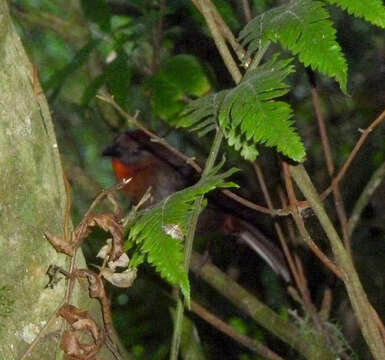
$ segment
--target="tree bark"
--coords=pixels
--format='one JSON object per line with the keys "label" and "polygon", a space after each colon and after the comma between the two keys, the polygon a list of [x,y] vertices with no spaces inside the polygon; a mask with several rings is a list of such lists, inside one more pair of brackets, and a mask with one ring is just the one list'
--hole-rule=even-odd
{"label": "tree bark", "polygon": [[[50,263],[68,268],[68,261],[65,256],[57,254],[43,236],[45,230],[62,237],[66,199],[61,163],[50,114],[46,100],[39,86],[31,64],[28,59],[10,18],[6,0],[0,0],[0,206],[0,359],[19,359],[36,336],[64,299],[65,281],[61,280],[54,289],[44,288],[48,282],[46,272]],[[53,336],[60,327],[61,321],[57,318],[27,359],[54,359],[57,347],[57,337]],[[96,301],[89,299],[87,289],[79,289],[76,285],[72,298],[73,304],[84,309],[91,309],[91,316],[101,324],[99,305]],[[112,355],[104,349],[100,355],[105,359],[112,359]],[[82,254],[78,254],[78,266],[84,267],[85,263]]]}

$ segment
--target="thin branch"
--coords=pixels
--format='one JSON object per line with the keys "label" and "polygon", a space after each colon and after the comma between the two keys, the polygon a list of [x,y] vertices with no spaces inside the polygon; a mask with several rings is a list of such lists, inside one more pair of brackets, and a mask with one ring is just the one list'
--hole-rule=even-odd
{"label": "thin branch", "polygon": [[[230,45],[232,49],[237,56],[240,61],[243,61],[245,56],[246,52],[241,45],[236,39],[234,35],[223,19],[221,15],[211,0],[206,0],[206,3],[210,9],[215,20],[217,26],[220,32]],[[199,0],[192,0],[193,3],[201,13],[201,8]]]}
{"label": "thin branch", "polygon": [[[148,129],[138,120],[136,116],[131,116],[126,112],[116,103],[111,95],[106,96],[96,95],[100,100],[104,101],[112,106],[116,109],[119,114],[123,117],[131,124],[137,127],[152,139],[152,141],[156,142],[167,148],[171,152],[184,161],[193,168],[199,173],[203,172],[202,171],[202,167],[192,158],[187,156],[168,143],[165,139],[160,137]],[[223,194],[237,202],[249,208],[262,213],[272,215],[272,216],[281,215],[281,209],[274,210],[274,209],[271,210],[263,206],[254,203],[226,189],[227,190],[221,190]],[[282,214],[288,216],[289,212]]]}
{"label": "thin branch", "polygon": [[198,315],[201,318],[214,327],[219,331],[227,335],[234,340],[243,345],[250,350],[255,353],[267,359],[272,360],[284,360],[284,359],[264,345],[264,344],[240,333],[206,309],[204,307],[193,301],[191,303],[191,311]]}
{"label": "thin branch", "polygon": [[20,358],[19,360],[25,360],[31,353],[35,347],[39,342],[42,338],[46,330],[53,324],[57,317],[57,312],[63,304],[60,304],[50,317],[49,319],[32,342],[28,347],[24,353]]}
{"label": "thin branch", "polygon": [[[318,92],[315,87],[311,86],[310,92],[319,130],[324,155],[327,167],[327,170],[330,177],[332,180],[335,170],[334,163],[329,141],[326,124],[324,117],[322,113],[321,108]],[[343,200],[340,189],[337,183],[333,188],[332,193],[333,191],[334,202],[341,228],[345,245],[345,246],[351,256],[351,247],[350,238],[348,234],[347,219],[346,212],[344,207]]]}
{"label": "thin branch", "polygon": [[290,166],[290,172],[293,178],[311,206],[329,240],[338,267],[342,274],[342,278],[364,338],[366,341],[375,360],[381,360],[385,359],[385,345],[382,339],[378,324],[370,303],[364,290],[350,256],[346,251],[337,232],[324,209],[320,198],[306,171],[302,165]]}
{"label": "thin branch", "polygon": [[163,38],[163,24],[165,8],[165,0],[161,0],[160,2],[159,9],[159,17],[155,27],[153,30],[153,50],[151,66],[150,66],[152,75],[154,73],[155,73],[158,67],[159,62],[160,58],[161,47]]}
{"label": "thin branch", "polygon": [[211,34],[218,50],[224,62],[226,67],[231,75],[235,83],[237,84],[242,80],[242,75],[230,52],[220,31],[219,30],[216,22],[213,15],[213,6],[210,6],[210,0],[199,0],[200,10],[209,28]]}
{"label": "thin branch", "polygon": [[[320,334],[327,335],[324,328],[323,324],[315,307],[311,300],[310,293],[308,289],[307,283],[301,262],[300,262],[298,257],[295,257],[296,262],[296,266],[300,281],[298,287],[302,297],[304,306],[307,312],[311,317],[316,328]],[[287,164],[283,162],[283,172],[286,190],[288,195],[290,205],[293,211],[293,215],[297,225],[299,229],[297,222],[300,217],[295,207],[297,200],[295,194],[294,189],[289,172]],[[302,233],[300,229],[301,235]]]}
{"label": "thin branch", "polygon": [[371,178],[364,188],[355,204],[351,215],[348,222],[348,230],[349,236],[351,236],[361,216],[363,210],[364,210],[372,196],[376,190],[385,178],[385,162],[372,174]]}
{"label": "thin branch", "polygon": [[[293,186],[289,183],[290,179],[286,174],[285,178],[287,190],[288,195],[290,203],[291,211],[293,218],[300,233],[302,238],[306,244],[328,269],[332,271],[337,277],[342,278],[342,274],[338,268],[321,250],[314,242],[310,235],[307,231],[304,223],[302,218],[299,213],[296,207],[297,200],[294,191]],[[283,163],[284,170],[284,174],[287,170],[287,165]]]}
{"label": "thin branch", "polygon": [[202,266],[203,261],[202,256],[194,252],[192,256],[191,269],[195,274],[206,282],[237,307],[251,317],[254,321],[287,344],[291,346],[307,359],[312,360],[320,359],[325,360],[334,360],[336,356],[329,347],[325,345],[324,339],[318,336],[314,336],[314,332],[302,328],[298,328],[288,321],[283,320],[280,316],[268,307],[249,292],[212,264],[207,263]]}
{"label": "thin branch", "polygon": [[252,17],[252,15],[250,5],[248,0],[241,0],[242,6],[243,11],[246,22],[247,23],[251,21]]}
{"label": "thin branch", "polygon": [[[351,164],[359,151],[364,144],[367,138],[373,130],[378,127],[385,118],[385,110],[364,130],[360,130],[362,134],[357,142],[354,147],[348,158],[345,162],[332,181],[328,188],[323,191],[319,196],[320,200],[323,201],[332,193],[333,189],[344,177]],[[281,216],[289,215],[291,212],[290,208],[283,209],[276,209],[276,215]],[[303,201],[297,204],[297,208],[300,210],[304,210],[310,207],[309,202],[307,201]]]}
{"label": "thin branch", "polygon": [[367,138],[376,127],[378,127],[385,118],[385,110],[364,130],[360,130],[362,134],[357,142],[354,147],[348,158],[343,165],[329,187],[322,193],[321,198],[322,200],[326,198],[332,191],[335,186],[340,182],[345,175],[351,164],[355,158],[357,154],[365,142]]}
{"label": "thin branch", "polygon": [[[276,221],[274,221],[274,226],[278,236],[279,240],[287,261],[292,274],[298,287],[299,281],[299,275],[292,256],[288,247],[281,225]],[[273,209],[273,203],[269,192],[266,183],[263,173],[258,164],[254,161],[253,166],[258,180],[265,200],[270,210]]]}

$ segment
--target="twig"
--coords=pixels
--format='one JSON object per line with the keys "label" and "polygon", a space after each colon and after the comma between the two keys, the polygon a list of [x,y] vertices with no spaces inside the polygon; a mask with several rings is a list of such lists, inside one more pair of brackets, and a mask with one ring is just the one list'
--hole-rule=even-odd
{"label": "twig", "polygon": [[[296,201],[297,202],[293,187],[290,183],[290,179],[286,173],[285,180],[287,182],[287,190],[290,203],[291,211],[294,220],[303,240],[312,251],[321,261],[326,267],[334,273],[337,277],[342,278],[342,274],[338,268],[321,250],[314,242],[310,235],[307,231],[304,223],[302,218],[298,212],[296,205]],[[286,164],[283,164],[284,169],[284,173],[288,171]]]}
{"label": "twig", "polygon": [[[227,41],[230,45],[232,49],[237,56],[240,61],[244,61],[245,56],[246,52],[241,45],[236,39],[232,32],[223,19],[221,15],[211,0],[207,0],[206,3],[210,10],[214,18],[219,31],[222,35]],[[193,3],[201,13],[201,8],[199,0],[192,0]]]}
{"label": "twig", "polygon": [[284,320],[276,313],[225,274],[212,264],[207,263],[202,266],[202,256],[194,252],[192,256],[191,269],[195,274],[205,281],[233,304],[252,318],[258,324],[292,347],[307,359],[312,360],[320,359],[325,360],[334,360],[336,357],[326,345],[323,339],[319,337],[315,337],[313,332],[298,328],[291,323]]}
{"label": "twig", "polygon": [[[329,176],[332,180],[335,170],[332,154],[328,137],[326,123],[322,113],[321,108],[319,97],[316,87],[311,86],[310,92],[311,92],[312,101],[315,112],[323,150]],[[341,227],[344,242],[347,249],[351,256],[351,245],[350,238],[348,233],[347,218],[340,189],[339,188],[339,184],[336,184],[333,188],[332,193],[333,191],[334,202]]]}
{"label": "twig", "polygon": [[361,329],[363,336],[366,341],[375,360],[381,360],[385,359],[385,345],[382,340],[378,325],[371,305],[363,288],[358,275],[349,255],[346,251],[337,232],[324,209],[321,201],[306,171],[302,165],[290,166],[290,172],[293,178],[311,206],[329,240],[338,267],[342,273],[342,277],[354,311]]}
{"label": "twig", "polygon": [[[154,133],[146,128],[135,116],[131,116],[126,112],[114,101],[113,97],[109,95],[105,96],[97,95],[99,99],[108,103],[116,109],[118,113],[126,119],[130,123],[138,128],[147,135],[154,141],[160,144],[166,148],[171,152],[184,161],[193,168],[199,173],[201,173],[202,169],[200,165],[195,162],[193,158],[187,156],[168,143],[165,139],[158,136]],[[221,192],[226,195],[226,196],[243,205],[258,212],[274,216],[279,215],[287,215],[291,212],[282,213],[282,209],[275,210],[273,209],[271,210],[263,206],[254,203],[226,189]]]}
{"label": "twig", "polygon": [[[286,241],[281,225],[276,221],[274,221],[274,226],[278,236],[279,240],[287,261],[292,274],[298,287],[299,281],[299,276],[294,262]],[[258,164],[254,161],[253,166],[256,174],[266,203],[267,203],[269,210],[273,209],[273,203],[269,192],[267,188],[266,182],[262,171]]]}
{"label": "twig", "polygon": [[[319,196],[321,201],[325,200],[332,192],[334,187],[342,180],[354,159],[361,148],[372,131],[374,131],[376,127],[378,127],[385,118],[385,109],[365,130],[361,130],[362,134],[357,142],[354,147],[348,158],[345,162],[332,181],[328,188],[323,191]],[[290,214],[290,208],[280,209],[275,210],[277,216],[284,216]],[[303,201],[300,206],[302,210],[309,208],[310,206],[308,201]]]}
{"label": "twig", "polygon": [[159,63],[160,57],[161,47],[163,36],[163,19],[165,8],[165,0],[161,0],[160,2],[159,9],[159,17],[154,30],[153,28],[153,52],[151,66],[151,72],[153,75],[156,71]]}
{"label": "twig", "polygon": [[[302,265],[298,258],[299,257],[295,257],[296,263],[296,267],[299,279],[298,288],[301,294],[303,301],[304,306],[307,312],[311,317],[315,326],[320,334],[326,335],[324,327],[317,311],[313,303],[312,303],[305,276]],[[287,164],[283,162],[283,172],[286,190],[288,195],[290,206],[292,207],[293,217],[295,218],[296,224],[300,217],[296,209],[295,205],[297,201],[295,194],[294,189],[289,172]]]}
{"label": "twig", "polygon": [[242,7],[245,19],[247,23],[250,21],[251,21],[252,17],[250,5],[248,0],[241,0],[242,4]]}
{"label": "twig", "polygon": [[227,335],[250,350],[269,360],[282,360],[284,359],[271,350],[262,343],[252,339],[240,333],[206,309],[204,307],[193,301],[191,303],[191,311],[210,324],[218,330],[223,333]]}
{"label": "twig", "polygon": [[330,186],[322,193],[321,198],[322,200],[328,196],[332,191],[335,186],[340,182],[345,175],[351,164],[355,158],[357,154],[372,131],[374,131],[376,127],[380,125],[385,118],[385,109],[366,129],[361,131],[362,133],[359,139],[355,145],[347,160],[346,160],[344,164],[339,171],[337,175],[333,180]]}
{"label": "twig", "polygon": [[229,50],[226,44],[222,35],[219,30],[214,18],[212,8],[213,10],[213,6],[210,6],[210,0],[199,0],[200,10],[202,14],[205,19],[217,48],[224,62],[226,67],[237,85],[242,79],[242,75]]}
{"label": "twig", "polygon": [[137,120],[137,116],[131,116],[120,107],[115,101],[111,95],[104,95],[106,96],[97,95],[97,98],[113,106],[121,116],[125,118],[130,124],[134,125],[144,133],[150,137],[152,141],[156,142],[160,144],[166,148],[171,152],[183,160],[189,165],[195,169],[198,173],[202,173],[202,168],[191,158],[185,155],[175,148],[168,143],[165,139],[160,137],[154,133],[144,126],[141,122]]}
{"label": "twig", "polygon": [[357,200],[354,207],[348,222],[348,232],[349,236],[351,236],[360,218],[362,212],[367,205],[371,197],[376,190],[384,179],[385,175],[385,161],[372,175],[372,176]]}
{"label": "twig", "polygon": [[60,304],[51,316],[47,322],[44,326],[40,331],[39,333],[32,342],[24,353],[20,358],[19,360],[25,360],[30,354],[41,339],[45,331],[53,324],[54,320],[56,320],[57,316],[57,312],[63,304]]}

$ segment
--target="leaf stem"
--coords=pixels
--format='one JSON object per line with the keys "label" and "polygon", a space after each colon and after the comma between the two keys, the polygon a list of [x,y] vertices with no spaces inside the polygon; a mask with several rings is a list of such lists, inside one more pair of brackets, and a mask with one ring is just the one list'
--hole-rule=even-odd
{"label": "leaf stem", "polygon": [[382,340],[375,314],[361,283],[358,275],[351,258],[344,247],[342,242],[335,228],[329,218],[324,208],[320,198],[310,178],[302,164],[297,166],[290,166],[290,171],[291,175],[301,191],[304,195],[312,208],[328,238],[336,261],[337,267],[341,270],[342,278],[354,311],[362,332],[363,336],[366,341],[375,360],[381,360],[385,359],[385,345]]}
{"label": "leaf stem", "polygon": [[[191,256],[196,227],[203,202],[203,195],[196,198],[194,205],[194,209],[190,219],[185,242],[184,253],[184,265],[187,272],[191,261]],[[178,356],[180,343],[181,339],[183,320],[184,305],[182,299],[178,296],[176,311],[173,334],[170,353],[170,360],[177,360]],[[210,150],[209,156],[207,160],[202,174],[202,178],[206,177],[208,173],[212,170],[220,148],[223,137],[223,134],[220,129],[217,129],[216,135]]]}

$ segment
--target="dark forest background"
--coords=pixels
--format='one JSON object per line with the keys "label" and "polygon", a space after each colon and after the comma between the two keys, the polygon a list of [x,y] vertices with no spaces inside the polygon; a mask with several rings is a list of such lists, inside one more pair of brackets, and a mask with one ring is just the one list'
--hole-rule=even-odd
{"label": "dark forest background", "polygon": [[[121,107],[132,115],[139,111],[140,121],[185,153],[194,156],[203,164],[210,146],[211,137],[199,138],[196,134],[172,127],[185,104],[183,92],[173,86],[173,76],[184,71],[195,71],[201,85],[200,95],[233,86],[232,81],[217,51],[202,17],[191,2],[182,0],[105,0],[81,1],[19,0],[9,2],[18,31],[32,63],[36,66],[41,83],[50,105],[62,160],[73,194],[72,219],[75,224],[79,222],[91,202],[102,189],[115,183],[110,163],[100,155],[103,148],[110,143],[116,134],[131,128],[129,124],[107,104],[95,98],[98,93],[111,93]],[[360,129],[366,128],[385,107],[385,40],[384,31],[335,7],[328,7],[337,30],[337,37],[349,64],[348,95],[343,94],[334,80],[316,74],[315,78],[336,169],[341,167],[360,136]],[[128,350],[138,359],[165,359],[168,353],[173,324],[170,309],[174,303],[169,295],[170,287],[148,266],[142,266],[134,286],[127,290],[109,289],[116,328]],[[285,319],[291,319],[306,331],[309,316],[285,283],[245,246],[221,239],[213,239],[208,247],[211,261]],[[343,286],[314,256],[302,242],[289,220],[285,217],[278,220],[289,234],[289,247],[301,259],[313,303],[320,309],[326,292],[331,294],[328,324],[348,356],[364,359],[370,358],[351,309]],[[351,239],[354,261],[368,295],[382,319],[385,315],[384,289],[385,285],[385,184],[379,186],[367,205]],[[301,63],[295,62],[296,71],[289,79],[292,90],[285,98],[293,107],[296,127],[306,147],[307,157],[305,165],[320,192],[331,183],[327,172],[310,93],[309,74]],[[264,343],[287,359],[298,359],[297,355],[196,276],[191,276],[192,297],[239,332]],[[341,185],[342,194],[346,210],[350,214],[361,192],[373,174],[385,161],[385,131],[383,126],[374,131],[359,152]],[[262,359],[222,333],[194,314],[188,313],[201,350],[192,358],[223,359]],[[242,29],[249,15],[246,5],[254,16],[286,1],[274,0],[215,0],[215,5],[235,35]],[[240,187],[238,193],[255,203],[264,204],[264,199],[252,164],[243,160],[233,148],[223,146],[227,167],[236,166],[242,170],[232,178]],[[276,208],[281,208],[279,190],[284,188],[280,173],[279,158],[273,150],[261,147],[258,163],[264,174]],[[305,219],[314,241],[329,255],[324,233],[310,211]],[[278,244],[271,216],[255,212],[252,219],[266,235]],[[91,264],[106,235],[100,230],[84,246],[84,251]],[[324,202],[334,221],[338,223],[331,196]],[[197,249],[203,252],[206,248],[204,239],[198,239]],[[127,199],[120,198],[123,207],[130,208]],[[168,72],[171,62],[175,74]]]}

